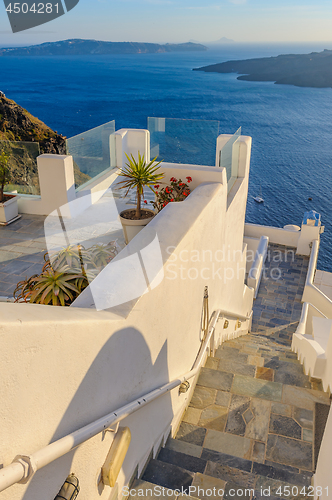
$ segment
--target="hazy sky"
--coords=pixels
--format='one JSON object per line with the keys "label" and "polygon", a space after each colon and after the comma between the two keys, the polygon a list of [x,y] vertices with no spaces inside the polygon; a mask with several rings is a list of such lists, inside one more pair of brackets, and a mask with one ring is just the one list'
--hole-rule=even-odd
{"label": "hazy sky", "polygon": [[238,42],[294,42],[327,41],[332,40],[332,0],[326,0],[208,0],[204,1],[200,0],[81,0],[75,8],[63,16],[42,26],[16,34],[12,34],[3,2],[0,0],[0,45],[32,44],[71,38],[91,38],[114,41],[169,42],[185,42],[193,39],[203,42],[208,42],[224,37],[231,38]]}

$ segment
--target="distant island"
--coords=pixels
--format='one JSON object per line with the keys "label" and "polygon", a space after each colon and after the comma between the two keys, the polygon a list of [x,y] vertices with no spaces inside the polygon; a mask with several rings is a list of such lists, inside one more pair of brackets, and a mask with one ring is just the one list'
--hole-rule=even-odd
{"label": "distant island", "polygon": [[[234,41],[233,39],[229,39],[226,37],[222,37],[219,39],[214,41],[206,42],[202,42],[204,45],[209,46],[213,46],[234,43]],[[188,41],[194,43],[202,43],[196,40],[192,39]]]}
{"label": "distant island", "polygon": [[155,53],[177,52],[184,51],[204,51],[208,49],[204,45],[196,43],[168,44],[163,45],[151,43],[127,42],[113,42],[79,39],[71,39],[62,41],[46,43],[24,47],[0,48],[0,56],[56,56],[71,55],[75,56],[82,55],[96,55],[119,54],[132,54]]}
{"label": "distant island", "polygon": [[199,68],[194,68],[194,71],[198,71],[224,73],[237,73],[242,75],[238,77],[239,80],[254,81],[271,81],[277,84],[285,84],[303,87],[312,87],[321,88],[332,87],[332,50],[325,50],[322,52],[314,52],[310,54],[298,54],[280,55],[276,57],[261,58],[244,60],[232,61],[211,65]]}

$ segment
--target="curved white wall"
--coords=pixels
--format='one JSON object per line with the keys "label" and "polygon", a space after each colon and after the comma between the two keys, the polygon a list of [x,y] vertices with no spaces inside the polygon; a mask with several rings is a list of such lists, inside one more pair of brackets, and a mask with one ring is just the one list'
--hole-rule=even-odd
{"label": "curved white wall", "polygon": [[[0,304],[1,327],[0,325],[2,380],[0,391],[2,424],[0,428],[0,464],[7,466],[17,454],[30,453],[94,420],[191,369],[201,342],[200,325],[204,287],[208,284],[210,312],[220,308],[246,315],[251,307],[252,296],[244,285],[245,257],[243,250],[243,232],[248,178],[240,180],[234,188],[231,200],[227,198],[227,186],[223,175],[223,182],[198,186],[185,202],[170,205],[155,218],[150,227],[158,236],[163,257],[165,276],[160,284],[127,307],[123,319],[109,311],[98,311],[83,308],[85,300],[89,301],[88,291],[82,295],[75,307],[63,308],[25,304]],[[100,471],[112,440],[112,434],[107,433],[105,437],[98,435],[75,451],[40,470],[28,485],[16,485],[2,493],[3,500],[45,500],[45,490],[49,498],[54,498],[69,472],[75,472],[81,481],[81,499],[108,499],[112,491],[99,485]],[[165,396],[123,421],[132,431],[132,441],[118,480],[120,488],[129,481],[138,462],[141,468],[152,447],[156,447],[172,425],[175,429],[191,393],[180,395],[175,391]],[[217,262],[216,255],[224,246],[231,251],[231,257]],[[143,230],[135,239],[143,247],[148,231]],[[111,282],[107,286],[116,288],[117,284]],[[191,258],[199,254],[199,261]],[[175,262],[175,268],[166,268]],[[173,246],[173,255],[168,251]],[[178,277],[172,280],[175,271]]]}

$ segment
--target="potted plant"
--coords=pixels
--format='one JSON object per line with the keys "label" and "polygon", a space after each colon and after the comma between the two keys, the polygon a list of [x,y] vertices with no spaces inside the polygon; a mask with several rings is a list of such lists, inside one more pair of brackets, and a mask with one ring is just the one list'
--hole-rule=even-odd
{"label": "potted plant", "polygon": [[170,185],[160,188],[160,185],[155,185],[155,201],[151,202],[155,209],[159,212],[166,206],[171,202],[177,202],[185,200],[191,192],[189,185],[192,181],[192,179],[189,175],[187,178],[186,176],[187,184],[180,179],[176,179],[175,177],[170,177]]}
{"label": "potted plant", "polygon": [[4,188],[6,184],[10,181],[10,172],[8,164],[9,164],[10,155],[3,149],[0,153],[0,224],[6,225],[15,220],[18,216],[18,212],[17,197],[14,195],[4,193]]}
{"label": "potted plant", "polygon": [[137,201],[136,209],[126,209],[120,213],[120,219],[123,229],[126,243],[129,243],[143,227],[149,223],[155,215],[154,211],[150,209],[141,207],[143,192],[144,187],[148,187],[155,193],[153,186],[164,178],[164,173],[158,172],[161,161],[156,162],[156,157],[147,163],[142,155],[138,151],[138,162],[132,154],[130,158],[126,153],[127,160],[126,167],[121,169],[119,175],[126,179],[118,183],[119,188],[127,189],[126,196],[131,189],[136,189]]}

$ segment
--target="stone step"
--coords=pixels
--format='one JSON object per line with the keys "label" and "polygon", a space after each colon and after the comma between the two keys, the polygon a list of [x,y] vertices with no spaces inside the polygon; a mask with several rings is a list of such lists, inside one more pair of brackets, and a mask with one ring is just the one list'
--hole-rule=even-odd
{"label": "stone step", "polygon": [[301,473],[294,472],[294,468],[276,464],[272,465],[263,464],[210,450],[203,448],[200,458],[194,457],[167,447],[161,449],[158,456],[158,460],[181,467],[191,472],[204,474],[243,486],[254,485],[258,476],[269,478],[300,486],[309,486],[311,482],[312,473]]}
{"label": "stone step", "polygon": [[188,493],[188,488],[192,483],[194,477],[194,473],[187,470],[182,467],[156,459],[152,459],[148,464],[141,479],[165,488],[172,490],[179,490]]}
{"label": "stone step", "polygon": [[181,490],[175,490],[142,480],[135,480],[130,490],[129,500],[136,500],[137,497],[146,500],[156,500],[162,498],[168,498],[172,500],[177,500],[185,498],[188,500],[279,500],[312,500],[311,496],[306,493],[309,493],[308,487],[292,486],[288,483],[272,479],[267,479],[263,477],[257,476],[255,487],[253,488],[248,485],[242,485],[219,479],[205,474],[195,473],[191,484],[186,491],[189,491],[190,495],[186,493],[181,493]]}
{"label": "stone step", "polygon": [[286,352],[290,352],[290,346],[279,345],[279,344],[274,342],[274,340],[266,336],[261,336],[257,333],[253,335],[248,334],[238,338],[224,342],[217,349],[222,349],[226,347],[242,348],[251,349],[257,352],[257,350],[267,351],[277,351],[281,354],[285,354]]}
{"label": "stone step", "polygon": [[[146,500],[155,500],[160,499],[161,495],[158,493],[159,489],[159,485],[146,481],[142,479],[136,479],[133,483],[130,489],[130,494],[129,492],[128,500],[136,500],[139,498]],[[178,495],[174,492],[168,491],[165,497],[171,500],[176,500]]]}
{"label": "stone step", "polygon": [[[215,370],[218,372],[224,372],[235,375],[242,375],[253,378],[311,389],[317,387],[317,382],[311,380],[305,373],[302,364],[293,357],[286,356],[286,354],[277,356],[273,353],[267,351],[263,353],[248,353],[240,350],[234,347],[225,346],[222,348],[218,348],[215,353],[215,357],[209,357],[205,366],[201,372],[200,379],[197,385],[205,385],[204,381],[207,376],[208,370]],[[207,387],[212,387],[211,382],[213,378],[213,387],[222,390],[231,391],[232,389],[229,383],[230,377],[225,375],[223,377],[220,373],[216,373],[211,371]],[[217,385],[223,378],[224,382]]]}
{"label": "stone step", "polygon": [[[161,450],[158,458],[150,462],[141,480],[136,480],[131,488],[130,500],[139,497],[148,500],[164,497],[174,500],[189,495],[189,498],[202,500],[221,499],[229,500],[233,499],[240,500],[264,500],[271,498],[294,500],[302,492],[300,496],[301,500],[307,498],[308,488],[311,483],[311,475],[295,474],[285,469],[271,467],[267,469],[260,467],[252,473],[207,460],[204,472],[191,472],[168,461],[172,460],[177,463],[182,460],[193,469],[201,468],[203,460],[198,462],[191,461],[191,457],[185,457],[181,454],[168,449],[166,454]],[[287,492],[291,491],[290,496]]]}
{"label": "stone step", "polygon": [[[256,367],[249,367],[251,370],[250,374],[244,369],[248,366],[238,365],[235,361],[227,365],[227,361],[222,360],[218,365],[217,369],[205,367],[201,369],[197,384],[199,386],[242,395],[246,395],[248,390],[248,395],[276,401],[281,401],[282,393],[282,385],[293,386],[310,389],[314,388],[314,383],[306,375],[301,372],[302,368],[290,363],[284,363],[279,360],[271,360],[266,366]],[[243,387],[240,386],[243,382]]]}
{"label": "stone step", "polygon": [[[314,470],[313,453],[315,403],[320,403],[326,405],[330,404],[329,396],[322,391],[262,380],[247,376],[207,368],[203,368],[189,406],[184,416],[175,440],[170,441],[167,447],[175,451],[206,460],[207,450],[220,453],[224,461],[227,453],[245,462],[244,470],[252,472],[246,461],[279,468],[284,465],[283,469],[293,473],[309,475]],[[269,476],[275,474],[269,467],[261,467]],[[276,371],[281,370],[278,364]]]}
{"label": "stone step", "polygon": [[276,351],[282,355],[288,352],[295,356],[294,353],[291,353],[290,346],[285,346],[274,342],[274,340],[266,336],[260,336],[257,334],[253,335],[249,334],[239,338],[228,341],[225,342],[218,347],[218,349],[223,349],[224,347],[231,348],[247,349],[255,351],[255,352],[260,351],[262,352],[267,351]]}
{"label": "stone step", "polygon": [[[254,376],[252,377],[270,381],[280,382],[301,387],[310,388],[323,391],[321,380],[311,378],[305,375],[302,364],[297,359],[297,355],[288,349],[275,351],[275,348],[264,347],[254,347],[254,344],[236,342],[240,339],[236,339],[223,344],[217,349],[215,358],[209,358],[205,366],[209,368],[240,374]],[[251,367],[254,366],[254,371]]]}

